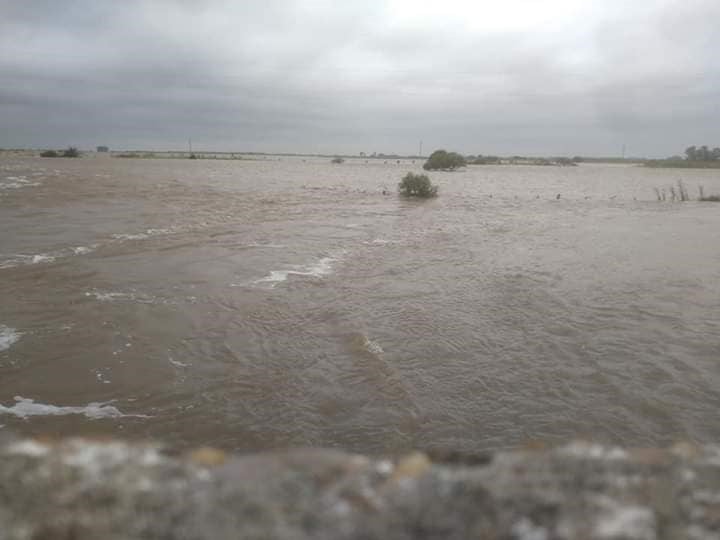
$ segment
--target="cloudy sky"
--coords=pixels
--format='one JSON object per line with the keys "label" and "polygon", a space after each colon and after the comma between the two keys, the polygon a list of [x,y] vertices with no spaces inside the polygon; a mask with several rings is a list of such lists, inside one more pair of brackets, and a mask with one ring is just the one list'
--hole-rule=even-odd
{"label": "cloudy sky", "polygon": [[680,153],[691,144],[720,146],[720,0],[173,0],[0,0],[0,147],[92,147],[102,143],[118,149],[184,149],[190,136],[197,149],[339,153],[376,152],[411,154],[422,139],[425,151],[440,147],[473,154],[618,155],[625,143],[629,155],[662,156]]}

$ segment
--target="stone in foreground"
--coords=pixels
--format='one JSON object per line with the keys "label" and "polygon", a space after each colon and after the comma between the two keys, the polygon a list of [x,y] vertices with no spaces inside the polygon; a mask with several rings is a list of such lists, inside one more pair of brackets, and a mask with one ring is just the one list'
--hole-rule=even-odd
{"label": "stone in foreground", "polygon": [[54,442],[6,437],[0,441],[0,540],[159,539],[447,539],[720,539],[720,447],[682,444],[667,450],[627,450],[579,442],[549,450],[502,452],[483,460],[451,456],[439,461],[417,452],[396,460],[373,459],[329,450],[299,450],[233,457],[208,447],[184,456],[172,456],[156,445],[73,439]]}

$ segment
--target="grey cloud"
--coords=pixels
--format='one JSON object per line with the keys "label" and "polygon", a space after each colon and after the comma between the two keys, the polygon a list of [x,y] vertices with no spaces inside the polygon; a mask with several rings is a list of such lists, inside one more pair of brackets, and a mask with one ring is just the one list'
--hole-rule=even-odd
{"label": "grey cloud", "polygon": [[715,57],[720,41],[713,22],[720,19],[720,6],[713,0],[695,0],[681,4],[640,0],[627,10],[619,0],[588,3],[585,19],[524,30],[472,31],[450,20],[426,20],[410,25],[388,15],[390,2],[305,2],[286,0],[243,2],[166,0],[105,3],[77,0],[62,3],[30,0],[11,4],[0,24],[0,146],[60,146],[71,143],[90,147],[103,142],[118,147],[178,148],[189,135],[199,144],[227,150],[355,152],[359,151],[414,152],[418,140],[467,152],[547,154],[607,154],[625,143],[637,154],[666,155],[680,152],[688,144],[719,144],[717,99],[720,71]]}

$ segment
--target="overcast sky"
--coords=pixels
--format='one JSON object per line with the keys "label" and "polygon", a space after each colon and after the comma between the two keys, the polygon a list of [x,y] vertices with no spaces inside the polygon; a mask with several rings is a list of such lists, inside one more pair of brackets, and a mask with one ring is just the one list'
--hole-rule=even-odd
{"label": "overcast sky", "polygon": [[185,149],[190,136],[196,149],[338,153],[377,152],[411,154],[423,140],[425,153],[439,147],[475,154],[619,155],[625,143],[628,155],[663,156],[680,153],[691,144],[720,146],[720,0],[234,0],[0,0],[0,147],[93,147],[102,143],[118,149]]}

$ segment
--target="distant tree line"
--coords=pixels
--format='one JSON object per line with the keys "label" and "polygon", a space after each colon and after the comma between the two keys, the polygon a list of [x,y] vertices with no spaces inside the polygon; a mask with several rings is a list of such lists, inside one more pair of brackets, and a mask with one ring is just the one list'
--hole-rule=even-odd
{"label": "distant tree line", "polygon": [[69,147],[61,153],[54,150],[47,150],[40,153],[40,157],[58,157],[73,158],[80,157],[80,153],[76,147]]}
{"label": "distant tree line", "polygon": [[690,146],[685,151],[686,159],[690,161],[709,161],[720,160],[720,147],[718,147],[711,149],[708,146],[704,145],[700,147]]}

